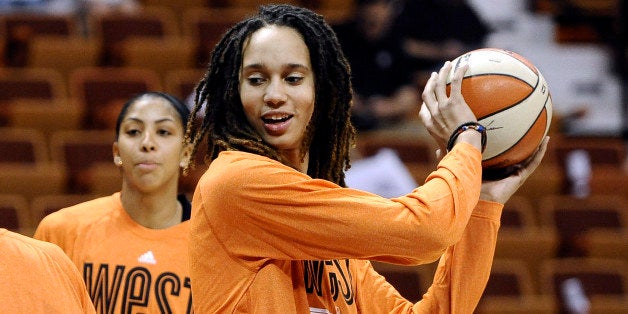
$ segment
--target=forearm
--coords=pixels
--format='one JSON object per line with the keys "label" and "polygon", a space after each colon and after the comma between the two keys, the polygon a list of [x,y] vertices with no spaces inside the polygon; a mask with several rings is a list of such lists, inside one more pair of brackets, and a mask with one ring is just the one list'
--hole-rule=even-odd
{"label": "forearm", "polygon": [[440,313],[472,313],[477,305],[484,290],[490,274],[494,253],[501,212],[503,206],[497,203],[481,201],[475,209],[463,236],[459,242],[448,249],[441,259],[438,266],[433,283],[421,302],[415,306],[416,312],[424,313],[426,309]]}
{"label": "forearm", "polygon": [[[368,259],[405,264],[416,264],[434,261],[450,246],[458,242],[478,201],[481,181],[480,152],[468,145],[460,144],[440,162],[438,170],[431,174],[426,183],[406,196],[393,199],[387,199],[368,192],[342,188],[328,181],[312,179],[277,162],[264,158],[254,161],[255,157],[248,154],[230,153],[228,158],[218,159],[212,163],[211,175],[198,182],[200,193],[195,196],[197,202],[201,202],[215,233],[224,246],[233,250],[233,254],[244,256],[262,256],[275,259],[312,259],[319,260],[352,258]],[[246,162],[229,163],[230,158],[245,157],[251,158]]]}
{"label": "forearm", "polygon": [[397,290],[380,275],[375,272],[368,262],[354,262],[359,269],[355,271],[357,281],[362,283],[362,287],[372,287],[359,291],[357,303],[360,309],[366,313],[440,313],[444,314],[455,313],[473,313],[485,288],[491,269],[502,206],[496,203],[486,202],[480,202],[476,208],[462,238],[459,242],[447,249],[446,253],[442,256],[432,284],[428,291],[418,303],[413,304],[401,296]]}

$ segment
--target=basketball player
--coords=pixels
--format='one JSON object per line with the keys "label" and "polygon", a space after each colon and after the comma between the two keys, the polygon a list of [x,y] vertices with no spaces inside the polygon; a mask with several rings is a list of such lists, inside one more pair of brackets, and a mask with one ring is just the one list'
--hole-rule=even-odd
{"label": "basketball player", "polygon": [[181,101],[168,94],[157,92],[147,92],[129,100],[122,108],[116,124],[116,138],[113,144],[113,160],[122,173],[122,188],[120,192],[60,210],[45,217],[36,230],[35,237],[59,245],[79,268],[96,309],[99,313],[191,313],[191,298],[188,265],[188,243],[190,204],[184,195],[177,196],[180,168],[187,166],[190,151],[184,146],[183,141],[189,110]]}
{"label": "basketball player", "polygon": [[90,313],[95,313],[94,308],[88,295],[85,286],[78,271],[66,255],[55,245],[0,228],[0,292],[0,313]]}
{"label": "basketball player", "polygon": [[[391,199],[344,187],[344,170],[349,166],[349,153],[353,144],[354,130],[350,122],[351,92],[349,68],[333,32],[321,17],[308,10],[286,5],[262,6],[258,14],[237,24],[227,32],[213,51],[207,73],[197,87],[193,115],[206,103],[203,120],[200,126],[189,122],[186,137],[196,147],[204,141],[209,145],[206,155],[212,162],[198,184],[193,198],[190,245],[190,270],[195,313],[472,313],[482,294],[489,276],[502,206],[541,161],[546,145],[546,139],[531,162],[515,175],[499,181],[481,183],[481,153],[483,131],[461,95],[461,79],[467,67],[460,67],[453,80],[451,96],[446,96],[445,83],[451,64],[447,62],[438,73],[433,73],[425,88],[420,116],[429,131],[443,148],[451,141],[450,149],[424,184],[407,195]],[[375,272],[369,260],[410,265],[432,262],[441,257],[432,287],[416,305],[403,298],[384,278]],[[458,126],[470,121],[469,129]]]}

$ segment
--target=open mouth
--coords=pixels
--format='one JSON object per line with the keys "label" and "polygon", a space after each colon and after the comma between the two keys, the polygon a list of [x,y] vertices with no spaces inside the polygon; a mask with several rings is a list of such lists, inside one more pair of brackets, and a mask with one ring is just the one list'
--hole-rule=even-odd
{"label": "open mouth", "polygon": [[280,136],[286,132],[287,132],[290,124],[290,122],[294,115],[287,113],[269,113],[261,117],[263,124],[264,122],[264,127],[267,133],[273,136]]}
{"label": "open mouth", "polygon": [[277,124],[285,122],[292,118],[292,115],[271,115],[273,116],[268,116],[262,117],[262,121],[266,124]]}

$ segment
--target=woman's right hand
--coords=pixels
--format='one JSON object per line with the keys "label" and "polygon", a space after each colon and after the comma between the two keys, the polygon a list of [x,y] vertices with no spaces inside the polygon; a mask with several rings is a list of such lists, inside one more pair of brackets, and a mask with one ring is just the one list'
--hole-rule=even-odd
{"label": "woman's right hand", "polygon": [[[469,67],[466,64],[456,69],[450,85],[450,95],[448,96],[446,91],[447,83],[447,78],[451,70],[452,63],[448,60],[443,66],[438,73],[432,73],[426,84],[422,95],[423,103],[419,113],[420,119],[437,143],[441,152],[446,152],[447,143],[450,137],[457,128],[462,124],[468,122],[476,122],[477,119],[464,99],[461,92],[463,75]],[[475,131],[464,131],[458,138],[457,142],[464,141],[469,143],[481,150],[481,134]]]}

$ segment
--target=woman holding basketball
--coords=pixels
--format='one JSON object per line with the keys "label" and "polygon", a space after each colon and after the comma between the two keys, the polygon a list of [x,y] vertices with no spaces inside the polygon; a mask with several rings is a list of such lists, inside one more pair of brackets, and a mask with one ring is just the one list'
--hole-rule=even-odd
{"label": "woman holding basketball", "polygon": [[[344,187],[344,170],[349,166],[349,153],[353,144],[354,130],[350,122],[351,92],[349,68],[334,34],[321,17],[308,10],[284,5],[262,7],[257,15],[238,23],[226,33],[213,52],[207,73],[197,88],[193,116],[206,104],[201,125],[188,123],[187,138],[196,150],[202,142],[208,145],[205,157],[212,162],[199,182],[193,197],[190,242],[190,272],[195,313],[473,313],[489,276],[502,206],[540,162],[545,149],[546,141],[531,162],[515,175],[500,181],[481,183],[482,130],[460,93],[460,83],[465,67],[456,72],[450,97],[444,91],[450,63],[431,76],[424,90],[421,118],[430,132],[444,149],[451,142],[449,150],[423,185],[407,195],[391,199]],[[405,299],[374,270],[369,260],[409,265],[432,262],[440,257],[440,263],[432,285],[421,301],[413,304]],[[471,121],[467,130],[457,127]]]}

